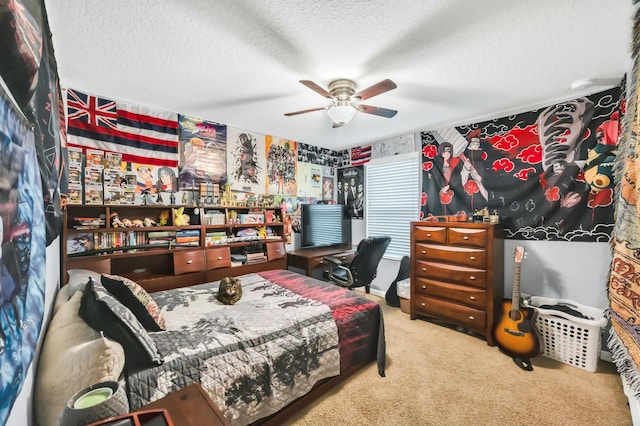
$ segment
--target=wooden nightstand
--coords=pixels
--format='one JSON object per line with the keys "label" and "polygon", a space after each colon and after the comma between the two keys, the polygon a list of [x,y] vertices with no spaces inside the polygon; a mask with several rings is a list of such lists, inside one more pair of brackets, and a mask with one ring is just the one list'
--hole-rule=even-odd
{"label": "wooden nightstand", "polygon": [[140,410],[158,409],[163,408],[167,410],[175,426],[229,426],[230,422],[224,417],[220,410],[214,403],[199,383],[195,383],[140,408]]}

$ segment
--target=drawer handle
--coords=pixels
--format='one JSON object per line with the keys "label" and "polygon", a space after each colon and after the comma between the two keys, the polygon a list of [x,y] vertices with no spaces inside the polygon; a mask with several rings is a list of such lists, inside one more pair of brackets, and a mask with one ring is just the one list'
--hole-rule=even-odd
{"label": "drawer handle", "polygon": [[469,320],[475,320],[475,317],[473,316],[469,316]]}
{"label": "drawer handle", "polygon": [[426,251],[424,250],[423,249],[422,254],[426,254]]}
{"label": "drawer handle", "polygon": [[276,249],[275,251],[279,253],[280,251],[280,249]]}
{"label": "drawer handle", "polygon": [[473,296],[468,297],[470,298],[470,300],[474,301],[477,299],[475,298],[477,297]]}
{"label": "drawer handle", "polygon": [[476,259],[476,257],[474,256],[470,256],[470,260],[475,261]]}
{"label": "drawer handle", "polygon": [[421,304],[422,307],[426,307],[426,304],[425,303],[421,303]]}
{"label": "drawer handle", "polygon": [[194,263],[193,262],[192,260],[189,260],[185,263],[190,264]]}
{"label": "drawer handle", "polygon": [[422,268],[422,271],[425,272],[426,272],[426,268]]}
{"label": "drawer handle", "polygon": [[463,239],[465,240],[469,240],[469,237],[468,236],[464,236]]}
{"label": "drawer handle", "polygon": [[427,237],[431,237],[433,235],[429,233],[426,234]]}
{"label": "drawer handle", "polygon": [[426,286],[424,285],[421,286],[422,289],[426,289]]}
{"label": "drawer handle", "polygon": [[222,257],[220,256],[216,259],[218,260],[222,260]]}
{"label": "drawer handle", "polygon": [[476,280],[476,277],[474,276],[470,276],[470,280]]}

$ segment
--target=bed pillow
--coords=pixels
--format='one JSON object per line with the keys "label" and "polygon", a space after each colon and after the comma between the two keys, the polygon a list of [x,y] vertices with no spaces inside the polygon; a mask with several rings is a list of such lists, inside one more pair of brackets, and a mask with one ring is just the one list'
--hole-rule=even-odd
{"label": "bed pillow", "polygon": [[79,314],[90,326],[99,331],[103,331],[105,335],[117,341],[123,346],[125,353],[125,367],[130,372],[156,365],[162,364],[162,359],[153,340],[131,311],[121,303],[106,290],[102,284],[91,280],[83,293],[80,306]]}
{"label": "bed pillow", "polygon": [[49,324],[39,357],[34,389],[34,404],[37,423],[41,426],[57,426],[59,417],[63,411],[68,399],[77,392],[93,384],[105,381],[117,381],[124,370],[125,359],[123,347],[118,343],[102,336],[95,330],[87,325],[78,315],[82,294],[76,292],[55,314]]}
{"label": "bed pillow", "polygon": [[77,291],[83,291],[89,280],[90,277],[95,281],[100,282],[101,273],[96,272],[91,270],[83,269],[72,269],[67,271],[69,278],[67,285],[69,288],[69,296],[73,295]]}
{"label": "bed pillow", "polygon": [[127,278],[115,275],[103,274],[101,277],[101,283],[115,298],[132,311],[135,316],[146,329],[152,331],[161,331],[166,329],[165,320],[161,313],[158,305],[149,293],[137,283]]}

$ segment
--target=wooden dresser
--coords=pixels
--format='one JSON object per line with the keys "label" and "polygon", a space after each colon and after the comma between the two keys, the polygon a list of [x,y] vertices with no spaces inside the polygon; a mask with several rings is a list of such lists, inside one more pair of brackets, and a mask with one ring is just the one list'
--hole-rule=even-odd
{"label": "wooden dresser", "polygon": [[488,344],[493,346],[492,327],[497,315],[503,295],[504,277],[504,243],[499,225],[464,222],[412,222],[411,227],[411,320],[420,316],[436,318],[484,336]]}

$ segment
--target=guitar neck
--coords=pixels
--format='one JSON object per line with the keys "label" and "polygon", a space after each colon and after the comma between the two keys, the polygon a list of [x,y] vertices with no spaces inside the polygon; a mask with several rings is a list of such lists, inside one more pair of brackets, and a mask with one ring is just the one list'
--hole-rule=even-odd
{"label": "guitar neck", "polygon": [[520,284],[521,266],[521,262],[514,262],[513,280],[512,301],[512,311],[515,312],[519,310],[520,306]]}

